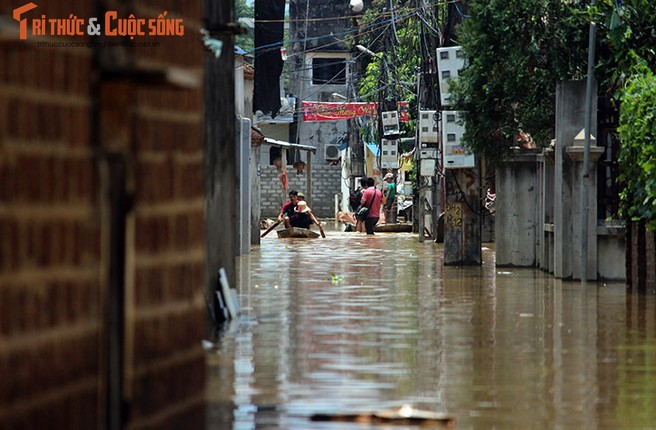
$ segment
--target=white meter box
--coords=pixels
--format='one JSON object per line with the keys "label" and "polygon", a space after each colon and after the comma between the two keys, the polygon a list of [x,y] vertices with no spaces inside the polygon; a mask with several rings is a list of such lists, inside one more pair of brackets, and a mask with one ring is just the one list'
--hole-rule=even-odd
{"label": "white meter box", "polygon": [[398,111],[386,111],[382,112],[383,134],[385,136],[390,136],[399,135],[400,131]]}
{"label": "white meter box", "polygon": [[436,159],[423,159],[421,160],[420,161],[420,176],[427,177],[431,177],[436,175]]}
{"label": "white meter box", "polygon": [[458,76],[459,72],[464,66],[464,53],[461,46],[453,46],[455,47],[437,48],[437,56],[439,79],[439,83],[441,99],[441,103],[444,107],[450,105],[449,80]]}
{"label": "white meter box", "polygon": [[394,169],[398,168],[398,140],[382,139],[381,142],[381,167]]}
{"label": "white meter box", "polygon": [[438,142],[438,130],[437,111],[431,110],[421,110],[419,116],[419,122],[420,132],[419,134],[421,142]]}
{"label": "white meter box", "polygon": [[437,143],[427,142],[421,142],[419,149],[419,159],[438,159],[438,150]]}
{"label": "white meter box", "polygon": [[462,139],[465,129],[463,121],[458,111],[443,111],[442,116],[442,139],[444,151],[444,168],[471,168],[475,166],[475,156],[464,148],[462,144]]}

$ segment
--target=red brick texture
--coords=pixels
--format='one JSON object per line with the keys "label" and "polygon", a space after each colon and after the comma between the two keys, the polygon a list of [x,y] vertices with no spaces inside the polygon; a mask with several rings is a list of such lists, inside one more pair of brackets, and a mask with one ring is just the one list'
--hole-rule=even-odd
{"label": "red brick texture", "polygon": [[[204,336],[206,312],[202,293],[205,289],[203,115],[202,88],[188,89],[130,81],[111,104],[95,94],[94,78],[98,75],[91,48],[38,47],[35,41],[5,43],[0,39],[0,429],[101,428],[105,425],[106,326],[104,305],[108,292],[108,240],[114,233],[106,219],[107,195],[98,155],[107,147],[128,161],[127,190],[134,203],[126,218],[125,281],[125,341],[124,396],[129,412],[127,428],[202,428],[204,424],[204,359],[200,341]],[[182,68],[198,75],[202,71],[203,51],[196,29],[201,26],[202,2],[163,2],[150,0],[129,2],[136,15],[152,18],[165,11],[185,21],[185,37],[159,39],[159,47],[127,49],[137,62]],[[66,18],[72,13],[80,17],[95,17],[100,2],[88,0],[73,2],[36,2],[39,8],[27,15]],[[0,13],[10,20],[13,9],[27,2],[11,0],[0,5]]]}

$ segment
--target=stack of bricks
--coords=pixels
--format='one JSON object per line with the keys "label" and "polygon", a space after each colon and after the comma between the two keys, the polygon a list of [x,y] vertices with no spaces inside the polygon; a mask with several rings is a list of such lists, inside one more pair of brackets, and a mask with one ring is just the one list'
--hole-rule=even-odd
{"label": "stack of bricks", "polygon": [[[325,165],[312,165],[312,210],[315,215],[321,218],[334,218],[334,196],[341,193],[341,177],[342,173],[341,166]],[[275,218],[280,211],[283,197],[283,193],[279,178],[279,174],[275,166],[262,166],[261,171],[260,194],[261,216],[265,218]],[[298,175],[294,169],[288,168],[288,190],[294,189],[301,192],[306,193],[307,187],[307,171]]]}
{"label": "stack of bricks", "polygon": [[[107,420],[107,299],[110,280],[107,242],[115,233],[107,219],[107,198],[100,154],[114,144],[127,162],[127,193],[133,197],[133,205],[125,219],[125,272],[123,394],[128,428],[201,428],[204,424],[204,355],[201,347],[206,314],[203,296],[205,272],[202,85],[190,90],[130,81],[108,104],[92,84],[97,73],[91,48],[39,47],[28,31],[27,41],[0,39],[0,303],[0,428],[103,428]],[[185,36],[157,39],[159,46],[127,48],[136,59],[163,67],[173,65],[201,75],[204,51],[193,29],[201,26],[201,2],[167,2],[168,17],[183,18],[186,28]],[[28,17],[96,17],[100,1],[42,2]],[[129,2],[136,16],[155,17],[164,11],[155,1]],[[10,18],[14,9],[26,3],[12,0],[0,6],[0,15]],[[89,41],[89,35],[56,39]]]}

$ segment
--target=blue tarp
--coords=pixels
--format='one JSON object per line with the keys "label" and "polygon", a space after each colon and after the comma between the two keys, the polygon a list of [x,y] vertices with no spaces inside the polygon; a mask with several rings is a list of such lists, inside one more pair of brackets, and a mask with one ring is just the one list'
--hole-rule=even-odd
{"label": "blue tarp", "polygon": [[366,143],[367,148],[371,151],[374,156],[378,157],[380,150],[380,146],[376,143]]}

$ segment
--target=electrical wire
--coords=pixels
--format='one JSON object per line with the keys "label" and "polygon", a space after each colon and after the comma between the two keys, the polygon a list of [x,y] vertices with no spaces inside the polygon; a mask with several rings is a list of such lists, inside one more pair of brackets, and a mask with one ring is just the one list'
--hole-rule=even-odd
{"label": "electrical wire", "polygon": [[[411,7],[402,8],[407,11],[401,15],[397,15],[393,12],[378,12],[374,19],[389,16],[392,18],[386,20],[370,24],[360,29],[355,29],[342,32],[337,34],[325,35],[302,39],[287,41],[288,44],[293,43],[319,39],[330,36],[345,35],[371,27],[375,27],[381,25],[388,24],[396,25],[396,23],[418,13],[419,11],[424,12],[432,7],[441,6],[459,2],[462,0],[451,0],[447,1],[440,1],[433,3],[424,3],[420,6],[409,8]],[[353,18],[353,16],[344,16],[340,17],[306,18],[280,20],[257,20],[256,23],[261,22],[294,22],[319,21]],[[255,52],[262,49],[277,48],[285,42],[278,42],[271,44],[262,46],[255,49]],[[305,13],[307,17],[308,12]]]}
{"label": "electrical wire", "polygon": [[[307,20],[311,22],[316,22],[336,20],[349,19],[361,17],[364,15],[362,14],[351,14],[347,15],[330,17],[310,18],[301,18],[295,19],[291,18],[287,18],[280,20],[254,20],[255,23],[282,23],[305,22]],[[440,1],[432,2],[426,5],[418,6],[413,8],[409,7],[402,8],[414,11],[419,10],[425,7],[440,6],[445,6],[452,3],[458,3],[463,0],[450,0],[446,1],[438,0]],[[383,11],[377,12],[377,16],[392,16],[394,12]]]}
{"label": "electrical wire", "polygon": [[[426,18],[423,16],[428,8],[425,0],[423,0],[421,5],[413,8],[407,8],[416,12],[413,14],[407,13],[403,15],[397,15],[396,18],[368,25],[366,31],[359,34],[369,34],[381,29],[385,25],[385,29],[372,41],[372,43],[386,33],[393,22],[403,19],[407,19],[413,16],[419,18],[422,23],[426,24]],[[409,87],[415,83],[403,82],[393,76],[387,83],[364,95],[357,97],[356,100],[366,99],[389,89],[392,85],[396,85],[402,88]],[[312,93],[306,94],[304,98],[309,98],[320,92],[327,86],[333,84],[337,76],[347,70],[346,65],[331,79],[317,88],[313,88]],[[305,49],[302,51],[289,54],[287,58],[295,56],[324,50],[326,46],[334,44],[343,43],[340,39],[334,42],[312,49]],[[420,40],[420,51],[427,51],[428,42],[426,40],[427,32],[421,32],[423,37]],[[300,39],[296,42],[303,42],[306,47],[308,41],[328,36]],[[341,60],[334,63],[327,63],[318,67],[329,67],[342,62]],[[317,69],[314,67],[306,67],[308,68],[295,69],[295,71],[303,71]],[[312,78],[297,77],[296,80],[309,82]],[[422,28],[429,27],[429,34],[434,34],[436,30],[429,26],[422,26]],[[437,2],[432,5],[436,5],[452,3],[452,1],[447,2]],[[304,110],[301,107],[295,110],[295,113],[300,113]],[[307,20],[299,19],[298,22],[305,22],[307,31]],[[359,54],[351,59],[356,60],[363,54]],[[388,15],[386,12],[378,15],[383,16]],[[395,67],[392,74],[396,75]],[[349,31],[342,34],[348,34],[353,31]],[[280,46],[280,44],[271,44],[273,45]],[[259,49],[266,47],[260,47]],[[323,18],[317,20],[325,19]]]}
{"label": "electrical wire", "polygon": [[[332,33],[320,36],[306,37],[302,39],[287,41],[287,44],[298,43],[307,43],[307,41],[318,40],[331,36],[335,37],[340,36],[344,36],[355,33],[362,34],[362,31],[367,29],[374,28],[393,23],[394,19],[389,19],[383,21],[370,24],[361,28],[352,29],[340,32],[336,34]],[[256,59],[259,54],[260,56],[261,51],[267,52],[267,50],[272,50],[279,49],[279,47],[283,45],[284,41],[281,41],[270,44],[261,46],[254,49],[254,55]],[[395,19],[399,20],[412,16],[412,13],[407,13]],[[307,35],[307,28],[304,33]]]}

